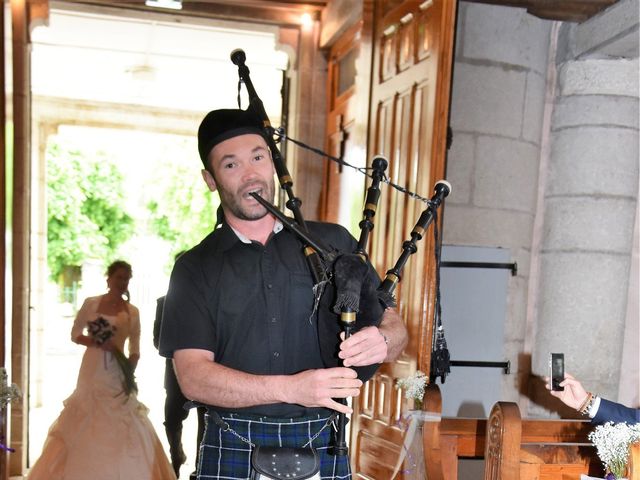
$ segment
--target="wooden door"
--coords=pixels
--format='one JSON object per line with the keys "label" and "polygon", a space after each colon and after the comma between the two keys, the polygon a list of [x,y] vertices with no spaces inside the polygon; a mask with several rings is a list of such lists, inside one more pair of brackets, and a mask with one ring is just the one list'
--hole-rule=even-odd
{"label": "wooden door", "polygon": [[[431,197],[435,182],[444,177],[446,135],[448,116],[456,0],[394,1],[376,0],[374,7],[373,61],[369,132],[369,157],[382,152],[389,160],[388,175],[391,181],[427,198]],[[396,379],[410,375],[418,368],[428,374],[430,358],[434,296],[433,225],[418,245],[418,252],[409,259],[396,292],[399,310],[408,328],[410,339],[408,347],[396,363],[383,365],[376,375],[365,386],[354,406],[351,428],[351,443],[354,478],[389,480],[401,449],[403,429],[399,423],[403,412],[412,407],[395,385]],[[381,196],[370,248],[371,259],[379,272],[384,272],[393,266],[402,252],[402,242],[408,238],[425,205],[386,185]]]}
{"label": "wooden door", "polygon": [[[370,58],[370,50],[363,40],[362,31],[365,18],[344,32],[328,51],[328,100],[325,151],[337,158],[341,158],[354,167],[365,167],[367,162],[366,155],[366,140],[368,97],[369,88],[366,82],[371,67]],[[362,218],[362,203],[366,185],[362,174],[349,166],[342,166],[335,162],[326,161],[321,202],[321,218],[325,221],[338,223],[348,228],[355,237],[359,235],[358,223]]]}

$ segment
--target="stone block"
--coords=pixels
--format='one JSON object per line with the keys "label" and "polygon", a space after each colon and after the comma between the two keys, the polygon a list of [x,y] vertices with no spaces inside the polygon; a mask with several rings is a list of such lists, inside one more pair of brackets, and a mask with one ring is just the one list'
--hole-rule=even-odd
{"label": "stone block", "polygon": [[526,212],[535,212],[537,195],[539,155],[538,148],[532,144],[505,138],[491,137],[480,137],[478,141],[473,202],[476,206],[493,208],[510,209]]}
{"label": "stone block", "polygon": [[540,19],[527,13],[525,9],[489,5],[473,3],[466,6],[465,14],[464,29],[462,33],[461,52],[463,57],[469,59],[502,63],[533,70],[544,75],[546,70],[550,26],[552,22]]}
{"label": "stone block", "polygon": [[[513,369],[513,363],[511,373],[511,374],[502,376],[502,387],[500,399],[502,401],[508,401],[518,403],[520,399],[519,391],[518,387],[519,387],[518,377]],[[479,478],[478,476],[473,478]]]}
{"label": "stone block", "polygon": [[547,252],[556,251],[586,251],[618,253],[624,255],[630,255],[633,239],[634,218],[636,211],[636,200],[627,198],[595,197],[552,197],[545,202],[545,214],[543,250]]}
{"label": "stone block", "polygon": [[622,59],[589,59],[578,61],[570,61],[561,65],[558,70],[559,95],[563,96],[576,95],[606,95],[638,97],[639,93],[639,69],[638,58],[632,60]]}
{"label": "stone block", "polygon": [[622,337],[624,329],[626,302],[626,292],[619,286],[625,283],[628,276],[630,261],[629,256],[601,253],[550,252],[542,253],[537,325],[533,362],[533,371],[538,374],[545,372],[548,352],[564,352],[568,370],[579,376],[587,365],[596,378],[604,378],[605,372],[613,372],[619,370]]}
{"label": "stone block", "polygon": [[463,53],[462,42],[463,44],[465,26],[466,12],[467,9],[470,4],[466,2],[462,1],[458,2],[457,11],[456,34],[455,48],[454,55],[454,61],[456,61],[462,57]]}
{"label": "stone block", "polygon": [[496,66],[486,65],[474,65],[457,62],[455,67],[452,93],[451,126],[454,131],[461,131],[472,133],[494,134],[519,139],[523,122],[522,115],[524,105],[526,82],[526,72],[522,71],[507,70]]}
{"label": "stone block", "polygon": [[459,245],[488,246],[510,248],[529,247],[531,242],[531,236],[533,220],[533,215],[521,212],[489,209],[448,204],[445,208],[443,237],[445,243]]}
{"label": "stone block", "polygon": [[598,95],[576,95],[567,97],[559,97],[554,107],[552,124],[554,130],[580,126],[597,126],[624,127],[638,129],[639,125],[639,103],[638,98]]}
{"label": "stone block", "polygon": [[469,204],[473,187],[473,177],[475,157],[474,153],[476,140],[474,135],[454,132],[452,145],[447,157],[446,177],[452,186],[452,192],[447,198],[447,203]]}
{"label": "stone block", "polygon": [[527,78],[523,116],[522,133],[522,138],[528,141],[539,145],[541,141],[541,133],[545,103],[546,87],[546,78],[542,75],[532,72],[528,72]]}
{"label": "stone block", "polygon": [[[578,56],[597,52],[599,54],[606,52],[611,56],[625,56],[631,54],[629,42],[635,42],[635,57],[637,58],[638,46],[639,0],[623,0],[617,2],[599,14],[575,26],[575,52]],[[620,38],[625,38],[624,44],[619,42]]]}
{"label": "stone block", "polygon": [[636,197],[638,192],[638,132],[634,130],[597,127],[585,127],[561,130],[553,133],[549,170],[545,196],[564,195],[606,195]]}
{"label": "stone block", "polygon": [[505,342],[518,341],[524,341],[526,326],[526,318],[528,281],[524,278],[520,277],[511,277],[510,275],[509,280],[507,300],[507,313],[504,328],[504,338]]}
{"label": "stone block", "polygon": [[531,245],[528,245],[511,251],[511,257],[510,261],[517,263],[517,276],[521,277],[528,278],[530,274],[531,264]]}
{"label": "stone block", "polygon": [[638,30],[636,26],[636,29],[630,31],[626,34],[600,47],[598,51],[598,55],[613,57],[619,57],[631,59],[638,58],[640,51],[638,39]]}
{"label": "stone block", "polygon": [[500,358],[499,361],[510,361],[510,375],[513,382],[513,379],[520,368],[519,359],[524,350],[524,342],[521,340],[511,340],[505,339],[504,344],[503,354],[503,358]]}

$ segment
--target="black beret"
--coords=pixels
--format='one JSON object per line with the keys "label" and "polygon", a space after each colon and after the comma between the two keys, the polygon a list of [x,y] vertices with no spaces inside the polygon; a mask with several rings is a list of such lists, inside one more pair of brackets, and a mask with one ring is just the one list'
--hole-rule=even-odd
{"label": "black beret", "polygon": [[200,125],[198,131],[198,148],[200,157],[206,168],[208,165],[207,158],[212,149],[218,144],[226,140],[239,135],[248,134],[257,134],[263,136],[265,135],[262,123],[256,115],[250,110],[231,109],[218,109],[210,112],[205,116]]}

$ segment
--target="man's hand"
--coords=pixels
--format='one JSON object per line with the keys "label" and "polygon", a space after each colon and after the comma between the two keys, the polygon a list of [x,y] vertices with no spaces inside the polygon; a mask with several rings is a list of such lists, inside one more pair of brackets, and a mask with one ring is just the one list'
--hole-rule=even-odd
{"label": "man's hand", "polygon": [[555,391],[551,390],[550,379],[545,377],[547,383],[546,388],[550,390],[550,394],[558,398],[567,405],[577,410],[580,408],[587,398],[588,394],[579,381],[575,379],[572,375],[565,373],[565,379],[559,384],[565,389],[562,391]]}
{"label": "man's hand", "polygon": [[285,391],[283,400],[287,403],[297,404],[309,407],[323,407],[347,414],[352,413],[352,409],[348,406],[335,401],[334,398],[344,398],[358,396],[362,382],[358,379],[355,371],[348,368],[337,367],[326,369],[309,370],[287,377],[283,386]]}
{"label": "man's hand", "polygon": [[366,327],[351,335],[348,339],[344,340],[344,333],[341,334],[342,341],[340,345],[339,357],[343,360],[343,365],[349,367],[364,366],[395,361],[401,354],[408,342],[408,334],[403,321],[394,309],[388,308],[384,313],[379,327],[372,326]]}
{"label": "man's hand", "polygon": [[378,327],[372,326],[364,328],[353,334],[346,340],[344,338],[344,331],[341,335],[342,343],[341,341],[339,356],[343,361],[344,367],[365,366],[380,363],[384,361],[387,356],[388,350],[387,342]]}

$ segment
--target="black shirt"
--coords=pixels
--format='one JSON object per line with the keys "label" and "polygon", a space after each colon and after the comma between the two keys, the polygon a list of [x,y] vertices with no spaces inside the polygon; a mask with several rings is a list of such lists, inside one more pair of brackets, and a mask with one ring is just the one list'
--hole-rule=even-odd
{"label": "black shirt", "polygon": [[[231,368],[252,374],[267,375],[287,375],[310,369],[324,368],[318,340],[317,315],[312,317],[314,296],[313,282],[300,240],[286,229],[274,234],[264,246],[257,242],[243,243],[226,223],[208,236],[197,246],[180,257],[175,264],[165,302],[160,343],[160,354],[171,358],[174,351],[181,349],[202,349],[214,352],[216,362]],[[344,228],[338,225],[308,222],[307,226],[313,237],[319,239],[328,247],[350,253],[355,249],[356,242]],[[296,405],[276,404],[233,409],[232,411],[278,417],[295,417],[320,411]]]}

